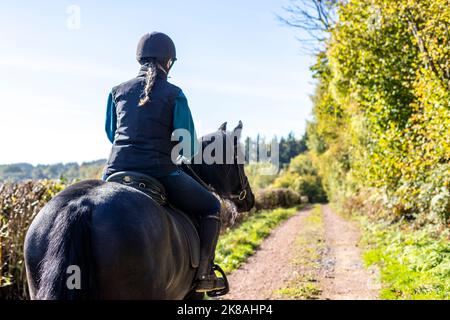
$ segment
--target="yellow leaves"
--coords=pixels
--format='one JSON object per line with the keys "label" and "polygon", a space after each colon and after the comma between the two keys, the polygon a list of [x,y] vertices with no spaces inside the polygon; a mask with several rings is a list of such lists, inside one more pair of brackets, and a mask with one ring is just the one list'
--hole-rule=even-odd
{"label": "yellow leaves", "polygon": [[[324,61],[327,72],[326,78],[319,78],[320,88],[314,99],[314,125],[307,131],[311,140],[319,141],[320,148],[312,148],[314,163],[318,168],[328,190],[334,193],[342,193],[342,188],[347,188],[350,180],[356,189],[366,186],[375,186],[386,191],[395,211],[401,215],[407,210],[423,212],[429,209],[430,200],[442,186],[449,187],[450,173],[444,169],[450,167],[450,35],[448,29],[450,18],[450,6],[448,0],[407,0],[403,1],[381,0],[351,0],[340,7],[338,27],[333,30]],[[380,15],[380,24],[372,29],[367,23],[375,11]],[[334,116],[339,109],[339,117]]]}

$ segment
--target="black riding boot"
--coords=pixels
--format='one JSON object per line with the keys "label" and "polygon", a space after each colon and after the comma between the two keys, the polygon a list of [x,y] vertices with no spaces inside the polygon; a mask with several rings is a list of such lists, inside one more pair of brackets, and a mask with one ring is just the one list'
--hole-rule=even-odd
{"label": "black riding boot", "polygon": [[213,263],[215,251],[220,231],[220,217],[213,215],[202,218],[200,228],[200,242],[201,246],[199,267],[198,267],[196,279],[196,292],[207,292],[225,289],[225,282],[223,278],[218,278],[213,270]]}

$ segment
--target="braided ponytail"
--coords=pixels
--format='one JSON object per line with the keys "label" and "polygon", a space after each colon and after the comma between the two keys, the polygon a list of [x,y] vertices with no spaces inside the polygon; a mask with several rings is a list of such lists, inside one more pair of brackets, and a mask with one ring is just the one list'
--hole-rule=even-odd
{"label": "braided ponytail", "polygon": [[143,94],[145,96],[141,98],[139,102],[139,106],[143,106],[144,105],[150,101],[150,94],[154,85],[157,73],[157,66],[156,62],[152,61],[149,62],[145,65],[149,67],[148,68],[146,75],[146,83]]}

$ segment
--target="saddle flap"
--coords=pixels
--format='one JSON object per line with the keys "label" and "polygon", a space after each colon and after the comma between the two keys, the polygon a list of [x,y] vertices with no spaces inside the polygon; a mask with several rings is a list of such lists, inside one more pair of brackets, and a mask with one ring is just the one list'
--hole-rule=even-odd
{"label": "saddle flap", "polygon": [[199,265],[200,257],[200,239],[196,228],[190,218],[182,212],[177,209],[172,207],[169,211],[169,215],[172,219],[177,221],[178,225],[180,225],[183,232],[185,234],[189,249],[191,266],[196,269]]}

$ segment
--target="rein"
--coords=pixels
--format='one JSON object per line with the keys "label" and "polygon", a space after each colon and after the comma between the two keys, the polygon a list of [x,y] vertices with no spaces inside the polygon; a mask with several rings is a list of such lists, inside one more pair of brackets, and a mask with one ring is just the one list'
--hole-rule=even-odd
{"label": "rein", "polygon": [[248,180],[245,176],[245,175],[240,168],[241,167],[238,167],[239,179],[240,181],[241,191],[236,195],[231,194],[227,196],[225,195],[221,195],[212,185],[208,184],[193,170],[192,166],[188,163],[183,163],[184,166],[188,168],[194,179],[198,182],[209,191],[214,193],[220,196],[221,198],[230,200],[235,199],[242,201],[247,197],[247,193],[246,189],[248,186]]}

